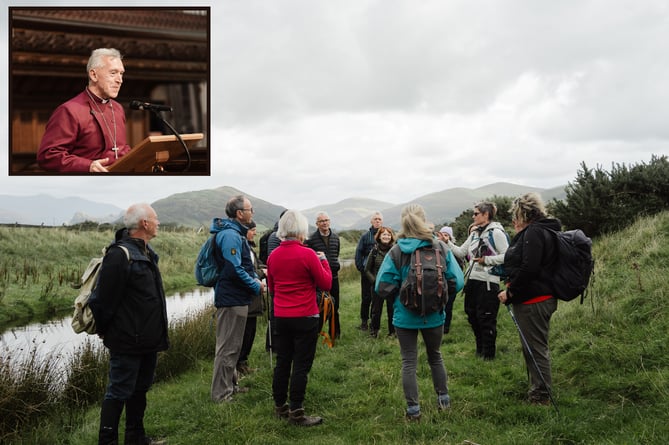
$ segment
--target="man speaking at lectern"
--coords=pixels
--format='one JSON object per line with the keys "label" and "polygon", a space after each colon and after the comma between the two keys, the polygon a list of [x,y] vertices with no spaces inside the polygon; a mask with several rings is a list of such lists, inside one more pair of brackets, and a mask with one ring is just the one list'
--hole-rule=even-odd
{"label": "man speaking at lectern", "polygon": [[124,68],[120,52],[112,48],[99,48],[92,51],[87,65],[88,85],[83,92],[58,107],[48,121],[37,155],[37,160],[40,167],[48,171],[67,172],[108,172],[107,168],[128,152],[131,148],[126,142],[125,115],[123,107],[114,100],[118,95],[123,80]]}

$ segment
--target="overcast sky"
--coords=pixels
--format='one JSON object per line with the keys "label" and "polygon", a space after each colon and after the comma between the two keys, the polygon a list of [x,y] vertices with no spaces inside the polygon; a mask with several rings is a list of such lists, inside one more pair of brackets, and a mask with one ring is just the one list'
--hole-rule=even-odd
{"label": "overcast sky", "polygon": [[[58,197],[76,196],[126,207],[134,201],[153,201],[176,193],[229,185],[278,205],[303,209],[352,197],[367,197],[401,204],[421,195],[454,187],[473,188],[499,181],[549,188],[573,181],[581,163],[610,170],[612,163],[647,163],[653,154],[669,154],[669,3],[664,0],[543,0],[432,0],[220,0],[212,3],[211,126],[212,176],[179,178],[35,177],[8,176],[8,154],[0,156],[0,194],[48,193]],[[96,1],[34,2],[2,0],[1,23],[8,24],[7,6],[109,6]],[[8,108],[3,100],[0,109],[0,141],[8,141]],[[8,64],[7,32],[1,32],[0,64]],[[132,6],[184,6],[184,1],[139,2]],[[7,68],[2,65],[0,89],[7,91]]]}

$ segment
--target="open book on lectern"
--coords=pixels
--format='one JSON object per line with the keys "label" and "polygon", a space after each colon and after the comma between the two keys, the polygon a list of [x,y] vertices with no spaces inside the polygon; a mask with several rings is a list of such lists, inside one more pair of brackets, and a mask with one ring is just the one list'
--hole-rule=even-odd
{"label": "open book on lectern", "polygon": [[[109,172],[122,173],[150,173],[154,171],[154,167],[170,160],[178,159],[184,152],[184,147],[175,135],[158,135],[156,136],[149,136],[143,140],[134,147],[125,155],[108,168]],[[194,133],[190,134],[182,134],[181,137],[186,145],[189,149],[198,141],[204,138],[202,133]]]}

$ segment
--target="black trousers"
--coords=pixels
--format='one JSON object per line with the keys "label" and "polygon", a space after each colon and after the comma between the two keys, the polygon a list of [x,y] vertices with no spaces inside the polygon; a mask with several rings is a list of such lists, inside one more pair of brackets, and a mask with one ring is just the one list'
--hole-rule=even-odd
{"label": "black trousers", "polygon": [[494,359],[496,353],[497,319],[500,303],[497,295],[499,291],[499,285],[496,283],[490,283],[482,281],[470,279],[467,283],[464,290],[465,294],[464,307],[471,327],[474,333],[476,341],[476,354],[486,359]]}

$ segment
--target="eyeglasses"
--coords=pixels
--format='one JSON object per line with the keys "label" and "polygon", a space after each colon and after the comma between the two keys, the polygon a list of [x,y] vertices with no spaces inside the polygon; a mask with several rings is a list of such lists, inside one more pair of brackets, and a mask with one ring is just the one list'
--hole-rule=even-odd
{"label": "eyeglasses", "polygon": [[325,223],[331,221],[328,219],[323,219],[321,220],[317,220],[317,223]]}
{"label": "eyeglasses", "polygon": [[240,211],[248,211],[252,214],[254,213],[254,209],[252,208],[245,208],[241,209],[237,209]]}
{"label": "eyeglasses", "polygon": [[473,211],[473,216],[477,216],[481,214],[481,212],[479,212],[475,211],[474,213]]}

